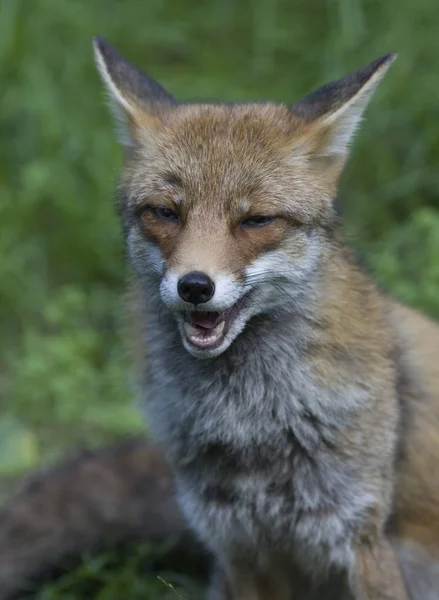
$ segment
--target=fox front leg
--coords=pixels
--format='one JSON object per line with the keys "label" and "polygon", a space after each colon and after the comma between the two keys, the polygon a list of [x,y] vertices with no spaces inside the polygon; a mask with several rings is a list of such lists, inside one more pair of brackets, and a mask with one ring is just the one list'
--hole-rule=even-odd
{"label": "fox front leg", "polygon": [[231,591],[230,586],[228,581],[224,570],[218,562],[213,567],[212,573],[211,573],[208,587],[207,591],[206,600],[233,600]]}
{"label": "fox front leg", "polygon": [[245,568],[234,566],[224,569],[219,567],[215,570],[207,596],[207,600],[291,600],[291,592],[288,582],[277,573],[255,573]]}
{"label": "fox front leg", "polygon": [[352,584],[355,600],[409,600],[402,575],[395,555],[388,541],[384,538],[374,540],[364,535],[359,540],[356,549],[356,558]]}

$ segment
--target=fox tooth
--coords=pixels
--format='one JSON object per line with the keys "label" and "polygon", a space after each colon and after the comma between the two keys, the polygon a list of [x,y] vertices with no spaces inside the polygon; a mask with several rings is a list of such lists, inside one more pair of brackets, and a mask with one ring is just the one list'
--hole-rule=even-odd
{"label": "fox tooth", "polygon": [[222,334],[225,326],[225,321],[221,321],[217,326],[210,330],[208,335],[206,335],[207,331],[204,333],[198,328],[190,323],[186,322],[184,324],[184,330],[186,335],[190,341],[194,344],[201,346],[208,346],[211,344],[216,343]]}
{"label": "fox tooth", "polygon": [[224,321],[220,321],[212,331],[215,337],[220,335],[223,331],[225,326],[225,321],[223,320]]}
{"label": "fox tooth", "polygon": [[[194,337],[198,338],[203,339],[203,335],[200,335],[200,330],[196,327],[191,324],[192,323],[184,322],[184,328],[185,332],[188,337]],[[219,336],[224,331],[225,321],[221,321],[218,325],[209,332],[211,334],[205,339],[207,340],[214,339]]]}
{"label": "fox tooth", "polygon": [[186,322],[184,324],[184,329],[186,334],[189,338],[193,336],[197,336],[198,333],[199,335],[199,330],[190,323]]}

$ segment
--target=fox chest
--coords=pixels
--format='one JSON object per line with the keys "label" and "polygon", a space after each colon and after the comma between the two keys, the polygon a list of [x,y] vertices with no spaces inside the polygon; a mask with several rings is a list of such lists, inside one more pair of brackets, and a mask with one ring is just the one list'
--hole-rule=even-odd
{"label": "fox chest", "polygon": [[252,456],[249,450],[245,456],[235,455],[229,447],[221,449],[217,445],[200,451],[200,462],[180,471],[178,479],[179,501],[188,520],[204,541],[220,556],[260,563],[262,568],[269,566],[273,559],[273,548],[277,557],[284,555],[306,570],[312,565],[313,573],[319,568],[325,573],[329,567],[348,568],[353,558],[351,547],[351,534],[358,526],[364,507],[373,500],[362,492],[349,469],[331,466],[330,461],[316,456],[310,461],[292,442],[283,448],[283,456],[271,462],[264,449]]}
{"label": "fox chest", "polygon": [[[191,526],[215,553],[228,557],[234,556],[267,564],[274,549],[308,568],[320,565],[323,572],[328,566],[345,567],[352,561],[351,538],[366,510],[375,501],[358,480],[358,466],[338,460],[335,440],[341,416],[331,412],[331,406],[337,405],[337,391],[318,389],[297,367],[290,369],[290,377],[261,378],[253,370],[250,377],[235,379],[222,377],[219,369],[213,373],[208,385],[200,389],[199,380],[188,372],[181,372],[180,377],[158,378],[148,388],[148,417],[153,429],[163,443],[177,480],[179,502]],[[345,386],[342,393],[351,394]]]}

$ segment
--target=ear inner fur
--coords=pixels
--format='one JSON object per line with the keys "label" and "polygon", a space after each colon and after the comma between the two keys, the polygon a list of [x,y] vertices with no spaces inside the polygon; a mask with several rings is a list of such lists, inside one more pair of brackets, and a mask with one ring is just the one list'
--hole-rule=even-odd
{"label": "ear inner fur", "polygon": [[165,91],[163,87],[136,67],[132,65],[112,46],[104,39],[96,36],[93,41],[96,64],[109,95],[112,109],[116,119],[125,129],[125,135],[122,140],[126,145],[131,145],[136,128],[153,131],[158,130],[162,119],[166,112],[177,105],[173,97]]}

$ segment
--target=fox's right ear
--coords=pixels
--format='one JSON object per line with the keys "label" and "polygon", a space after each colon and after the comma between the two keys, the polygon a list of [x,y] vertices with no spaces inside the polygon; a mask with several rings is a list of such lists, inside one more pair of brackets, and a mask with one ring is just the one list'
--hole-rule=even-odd
{"label": "fox's right ear", "polygon": [[93,42],[96,65],[109,94],[112,109],[122,133],[122,143],[126,146],[134,145],[135,135],[144,132],[152,132],[158,128],[166,112],[176,106],[176,101],[155,81],[131,64],[119,54],[117,50],[101,37],[94,37]]}
{"label": "fox's right ear", "polygon": [[359,70],[337,81],[324,85],[290,108],[292,112],[301,119],[304,132],[301,151],[315,158],[324,158],[326,163],[320,163],[320,171],[336,179],[340,174],[348,155],[350,144],[359,125],[368,103],[382,78],[396,58],[396,54],[390,53],[376,60]]}

